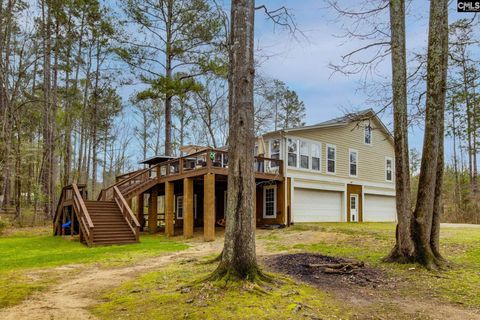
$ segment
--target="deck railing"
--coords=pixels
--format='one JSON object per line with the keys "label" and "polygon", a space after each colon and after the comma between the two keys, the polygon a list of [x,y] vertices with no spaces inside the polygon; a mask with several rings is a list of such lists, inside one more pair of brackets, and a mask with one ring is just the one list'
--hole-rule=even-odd
{"label": "deck railing", "polygon": [[[74,194],[73,189],[73,184],[69,184],[71,185],[64,186],[60,195],[55,213],[53,221],[55,230],[56,233],[60,231],[58,227],[60,223],[59,219],[62,215],[62,210],[64,210],[64,204],[70,202],[73,206],[73,198]],[[82,198],[85,199],[87,198],[86,185],[84,184],[75,184]]]}
{"label": "deck railing", "polygon": [[117,204],[123,216],[127,222],[132,231],[135,235],[137,242],[139,239],[140,225],[138,221],[131,210],[125,199],[121,193],[117,186],[113,187],[114,193],[113,197]]}
{"label": "deck railing", "polygon": [[157,178],[158,164],[148,168],[140,170],[135,171],[135,173],[131,173],[130,175],[126,174],[122,176],[126,178],[121,179],[114,184],[104,189],[102,189],[98,197],[98,200],[105,200],[114,198],[114,187],[117,187],[122,194],[127,190],[132,187],[137,186],[141,183]]}
{"label": "deck railing", "polygon": [[[195,170],[206,169],[223,169],[227,170],[229,165],[229,157],[227,151],[210,148],[189,155],[173,159],[153,165],[148,168],[139,170],[118,176],[116,183],[102,190],[99,195],[98,200],[114,199],[115,186],[121,194],[125,195],[133,189],[142,184],[148,183],[156,179],[177,175],[181,175]],[[283,161],[278,159],[268,158],[256,156],[253,165],[256,173],[279,176],[283,175]]]}
{"label": "deck railing", "polygon": [[[73,203],[74,209],[77,214],[80,226],[84,232],[85,240],[88,246],[91,246],[93,243],[93,235],[94,225],[89,214],[84,202],[84,200],[76,184],[72,184],[73,194]],[[73,228],[73,220],[71,226]]]}

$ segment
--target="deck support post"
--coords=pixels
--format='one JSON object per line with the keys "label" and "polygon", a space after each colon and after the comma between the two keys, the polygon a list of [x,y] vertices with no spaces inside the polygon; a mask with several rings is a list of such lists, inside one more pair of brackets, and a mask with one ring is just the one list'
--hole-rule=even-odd
{"label": "deck support post", "polygon": [[204,174],[204,241],[211,241],[215,240],[215,174],[211,173]]}
{"label": "deck support post", "polygon": [[277,184],[277,212],[278,210],[277,216],[280,216],[280,220],[279,223],[287,224],[285,205],[286,201],[285,200],[285,195],[286,195],[285,191],[286,181],[279,181]]}
{"label": "deck support post", "polygon": [[165,185],[165,234],[168,236],[174,236],[174,183],[166,180]]}
{"label": "deck support post", "polygon": [[144,221],[144,194],[142,193],[138,195],[137,200],[137,204],[136,211],[137,219],[141,226],[141,228],[142,232],[145,224]]}
{"label": "deck support post", "polygon": [[192,178],[184,178],[183,181],[183,233],[185,239],[192,238],[194,230],[194,187]]}
{"label": "deck support post", "polygon": [[158,201],[157,202],[158,195],[158,191],[155,189],[153,189],[150,194],[149,201],[148,223],[148,229],[149,233],[155,233],[157,230],[158,223],[158,219],[157,215],[158,211],[157,205]]}

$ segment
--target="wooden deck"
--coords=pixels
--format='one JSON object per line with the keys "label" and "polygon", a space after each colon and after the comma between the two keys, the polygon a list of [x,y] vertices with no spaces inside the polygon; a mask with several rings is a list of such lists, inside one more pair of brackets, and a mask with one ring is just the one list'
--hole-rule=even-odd
{"label": "wooden deck", "polygon": [[[111,199],[115,185],[120,190],[124,198],[128,200],[139,194],[144,192],[157,184],[176,181],[199,176],[204,176],[210,173],[227,176],[228,174],[228,152],[216,149],[207,149],[196,153],[157,164],[153,165],[148,168],[121,175],[116,178],[117,182],[101,191],[97,200],[104,200]],[[256,157],[253,164],[255,171],[255,178],[259,179],[279,181],[283,181],[283,160],[261,157]]]}
{"label": "wooden deck", "polygon": [[[63,188],[54,220],[54,235],[66,235],[64,224],[71,220],[72,226],[68,230],[72,236],[76,233],[80,236],[80,240],[89,246],[96,245],[119,244],[138,242],[140,225],[138,221],[139,217],[135,217],[130,207],[132,198],[138,196],[143,197],[142,194],[150,190],[155,199],[157,195],[155,189],[162,183],[165,187],[165,231],[167,235],[173,235],[174,231],[173,202],[173,188],[175,181],[184,180],[184,234],[187,238],[193,236],[193,177],[203,177],[204,183],[204,236],[206,241],[214,240],[215,234],[215,176],[227,176],[229,171],[228,164],[228,153],[222,150],[214,149],[207,149],[196,153],[151,165],[147,168],[123,174],[117,177],[115,183],[101,191],[96,201],[88,201],[85,185],[71,185]],[[284,189],[283,164],[282,160],[259,157],[254,158],[255,179],[278,183],[282,186],[281,193]]]}

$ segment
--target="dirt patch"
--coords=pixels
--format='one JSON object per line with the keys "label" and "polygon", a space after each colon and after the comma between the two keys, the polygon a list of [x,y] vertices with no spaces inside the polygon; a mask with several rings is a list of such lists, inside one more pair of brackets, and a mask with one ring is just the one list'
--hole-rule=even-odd
{"label": "dirt patch", "polygon": [[30,319],[35,320],[53,319],[70,320],[86,320],[97,319],[90,313],[89,308],[98,302],[97,298],[109,289],[120,285],[124,282],[133,279],[146,272],[157,270],[175,262],[190,261],[221,251],[222,242],[218,240],[214,242],[191,242],[191,247],[186,250],[147,259],[128,266],[104,268],[100,265],[83,266],[79,265],[69,265],[51,269],[48,272],[63,272],[70,269],[81,269],[79,273],[61,282],[31,296],[18,305],[0,310],[0,319],[5,320]]}
{"label": "dirt patch", "polygon": [[307,253],[296,253],[292,254],[277,255],[266,258],[266,264],[274,271],[280,272],[294,277],[300,280],[323,288],[327,287],[334,288],[344,287],[353,285],[376,288],[387,283],[387,279],[382,271],[369,267],[358,261],[317,254]]}

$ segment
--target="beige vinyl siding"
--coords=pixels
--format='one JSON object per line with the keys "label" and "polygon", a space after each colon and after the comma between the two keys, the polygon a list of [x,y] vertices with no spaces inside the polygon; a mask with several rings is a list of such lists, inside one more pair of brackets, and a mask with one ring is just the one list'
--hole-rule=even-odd
{"label": "beige vinyl siding", "polygon": [[[287,132],[285,136],[294,138],[305,139],[321,142],[322,153],[321,166],[321,175],[334,176],[342,178],[366,181],[372,183],[392,184],[392,188],[394,181],[390,182],[386,182],[385,177],[385,157],[389,157],[394,158],[394,152],[393,143],[390,138],[384,131],[376,120],[373,120],[371,124],[372,128],[372,144],[368,145],[364,143],[364,130],[363,123],[352,123],[352,124],[302,130]],[[327,164],[326,157],[328,144],[336,146],[336,174],[327,174]],[[357,165],[358,177],[352,178],[349,174],[349,149],[355,149],[358,153]],[[311,172],[315,174],[319,174],[312,170]]]}

